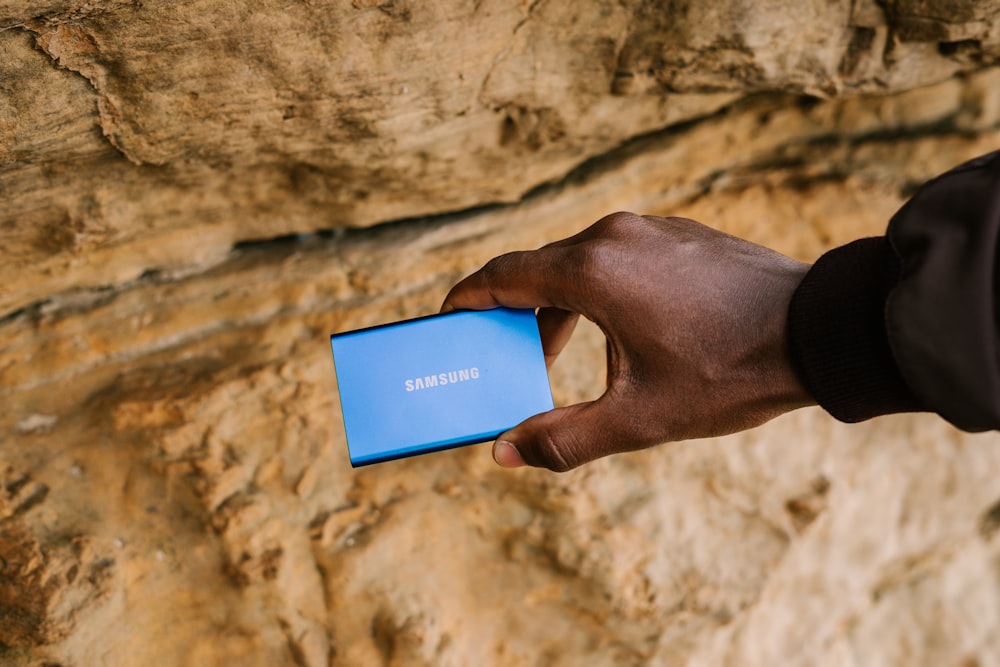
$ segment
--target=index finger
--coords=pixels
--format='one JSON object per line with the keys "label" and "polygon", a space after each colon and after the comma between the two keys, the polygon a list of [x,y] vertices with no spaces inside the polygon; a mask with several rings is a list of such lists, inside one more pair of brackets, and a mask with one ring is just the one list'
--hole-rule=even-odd
{"label": "index finger", "polygon": [[511,252],[494,258],[480,269],[455,285],[447,295],[440,312],[462,309],[484,310],[500,306],[519,308],[559,307],[566,308],[554,274],[550,248],[543,248],[539,250]]}

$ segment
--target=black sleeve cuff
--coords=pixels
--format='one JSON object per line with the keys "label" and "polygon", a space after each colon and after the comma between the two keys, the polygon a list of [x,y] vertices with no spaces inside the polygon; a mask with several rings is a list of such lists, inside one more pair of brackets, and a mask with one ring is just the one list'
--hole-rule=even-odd
{"label": "black sleeve cuff", "polygon": [[790,305],[788,329],[792,360],[804,385],[818,403],[838,420],[854,423],[885,414],[926,410],[903,381],[890,348],[886,331],[885,312],[886,296],[898,280],[899,263],[885,237],[862,239],[830,251],[821,257],[807,274],[795,293]]}

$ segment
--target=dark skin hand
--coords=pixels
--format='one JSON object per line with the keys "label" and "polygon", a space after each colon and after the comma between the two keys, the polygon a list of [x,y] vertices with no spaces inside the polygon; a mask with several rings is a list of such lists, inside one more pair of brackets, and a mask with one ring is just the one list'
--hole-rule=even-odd
{"label": "dark skin hand", "polygon": [[545,360],[550,366],[568,341],[581,314],[598,325],[607,338],[607,389],[596,401],[558,408],[530,418],[499,437],[492,450],[495,461],[506,468],[528,464],[563,472],[606,455],[645,448],[665,442],[727,434],[754,427],[792,409],[814,403],[791,367],[786,336],[788,306],[793,293],[809,267],[778,253],[686,219],[614,213],[574,236],[533,251],[502,254],[456,285],[446,297],[442,311],[501,307],[537,308]]}

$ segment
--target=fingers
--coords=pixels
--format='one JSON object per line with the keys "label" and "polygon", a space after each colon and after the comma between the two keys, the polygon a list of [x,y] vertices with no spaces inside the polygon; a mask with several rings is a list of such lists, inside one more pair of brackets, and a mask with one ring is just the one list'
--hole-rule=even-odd
{"label": "fingers", "polygon": [[553,269],[556,263],[553,249],[544,249],[509,253],[492,259],[478,271],[461,281],[451,289],[442,306],[442,312],[459,309],[482,310],[502,306],[515,308],[558,307],[562,304],[554,301],[552,295],[559,295],[564,292],[558,272]]}
{"label": "fingers", "polygon": [[[495,258],[452,288],[441,307],[442,312],[459,309],[481,310],[501,306],[520,308],[555,307],[590,314],[578,307],[594,299],[588,292],[595,278],[607,279],[603,272],[624,260],[622,245],[635,235],[637,230],[651,221],[630,213],[618,212],[602,218],[574,236],[550,243],[537,250],[508,253]],[[613,262],[611,267],[604,263],[610,256]],[[604,241],[612,241],[609,247]],[[603,248],[604,252],[594,251]]]}
{"label": "fingers", "polygon": [[513,444],[509,442],[497,440],[493,445],[492,454],[496,463],[502,467],[510,468],[519,467],[526,465],[523,459]]}
{"label": "fingers", "polygon": [[596,401],[559,408],[531,417],[498,438],[493,449],[494,460],[503,467],[516,467],[523,465],[542,467],[558,472],[564,472],[611,453],[635,449],[638,444],[618,428],[615,420],[609,418],[612,411],[607,407],[606,395]]}
{"label": "fingers", "polygon": [[541,308],[537,316],[540,335],[547,368],[551,367],[557,357],[570,339],[579,318],[579,314],[557,308]]}

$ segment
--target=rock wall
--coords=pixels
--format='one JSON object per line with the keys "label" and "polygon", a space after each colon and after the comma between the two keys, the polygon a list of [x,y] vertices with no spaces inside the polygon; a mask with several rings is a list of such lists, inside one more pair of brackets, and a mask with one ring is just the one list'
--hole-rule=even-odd
{"label": "rock wall", "polygon": [[[900,416],[844,427],[815,409],[798,411],[748,433],[614,457],[567,474],[497,469],[484,445],[352,471],[347,459],[326,335],[335,331],[434,312],[450,284],[497,253],[560,239],[614,209],[688,215],[808,261],[835,244],[881,232],[890,214],[921,181],[1000,144],[1000,1],[670,2],[304,2],[0,1],[0,517],[0,663],[19,666],[234,665],[1000,665],[1000,437],[961,434],[931,416]],[[552,372],[555,398],[565,404],[601,392],[603,340],[585,327]]]}

